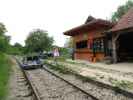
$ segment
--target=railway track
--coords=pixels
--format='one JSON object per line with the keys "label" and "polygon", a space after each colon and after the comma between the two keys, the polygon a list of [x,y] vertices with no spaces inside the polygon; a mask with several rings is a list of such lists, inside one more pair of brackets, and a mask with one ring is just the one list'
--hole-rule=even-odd
{"label": "railway track", "polygon": [[50,65],[46,65],[45,67],[44,65],[44,69],[49,71],[53,73],[59,77],[64,79],[68,81],[72,84],[73,84],[81,89],[85,91],[91,95],[92,95],[98,99],[99,100],[133,100],[133,94],[126,91],[120,89],[116,87],[117,88],[113,87],[109,86],[111,85],[107,85],[97,81],[95,81],[91,79],[89,79],[85,82],[78,78],[78,75],[74,76],[76,75],[64,74],[58,73],[58,72],[51,69],[50,70],[48,66]]}
{"label": "railway track", "polygon": [[[19,66],[19,68],[17,68],[17,78],[19,79],[18,82],[19,84],[22,84],[26,87],[28,87],[27,90],[23,91],[24,92],[30,91],[26,97],[30,97],[30,99],[25,98],[27,99],[23,98],[26,96],[22,96],[21,99],[22,100],[41,100],[36,89],[33,84],[30,80],[30,77],[29,79],[28,74],[25,70],[21,69],[21,65],[18,59],[15,58],[15,59],[17,62]],[[25,87],[21,87],[21,85],[19,87],[23,89]]]}
{"label": "railway track", "polygon": [[89,94],[83,90],[66,81],[67,80],[64,80],[46,70],[41,69],[37,69],[35,70],[26,71],[28,76],[29,78],[30,76],[30,81],[33,83],[35,88],[37,89],[39,97],[40,97],[40,100],[99,100],[93,96]]}
{"label": "railway track", "polygon": [[[34,95],[34,100],[133,100],[133,98],[120,94],[122,93],[117,93],[109,89],[106,89],[101,86],[102,87],[97,87],[96,85],[91,83],[88,85],[79,86],[78,84],[74,84],[75,80],[74,79],[70,80],[66,78],[63,78],[64,76],[63,77],[50,69],[48,67],[44,66],[44,67],[40,69],[30,70],[22,70],[26,79],[30,85],[31,88],[33,92],[32,92]],[[89,89],[89,90],[86,89],[90,88]],[[82,84],[81,82],[80,84]],[[83,87],[85,88],[82,88]]]}
{"label": "railway track", "polygon": [[[44,68],[43,69],[27,70],[22,70],[24,76],[27,81],[28,85],[29,84],[31,92],[32,90],[32,95],[34,98],[34,100],[100,100],[98,99],[92,95],[91,95],[85,91],[74,85],[68,81],[62,78],[55,74]],[[20,66],[20,64],[17,59],[17,61],[19,64]]]}

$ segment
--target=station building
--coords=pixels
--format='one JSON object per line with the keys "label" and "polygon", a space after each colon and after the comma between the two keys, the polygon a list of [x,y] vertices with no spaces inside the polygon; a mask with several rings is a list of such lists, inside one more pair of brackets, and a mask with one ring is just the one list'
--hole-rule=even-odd
{"label": "station building", "polygon": [[103,60],[106,55],[107,47],[106,36],[104,32],[112,28],[114,24],[113,24],[110,22],[106,20],[101,19],[97,19],[91,16],[89,16],[83,25],[81,25],[77,27],[75,27],[65,32],[64,31],[64,35],[72,36],[74,44],[74,58],[77,59],[91,61],[98,61]]}

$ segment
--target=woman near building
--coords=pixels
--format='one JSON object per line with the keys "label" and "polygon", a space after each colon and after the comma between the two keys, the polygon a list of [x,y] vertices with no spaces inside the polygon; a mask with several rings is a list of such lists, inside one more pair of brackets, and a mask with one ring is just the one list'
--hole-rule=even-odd
{"label": "woman near building", "polygon": [[53,53],[54,60],[57,65],[57,57],[59,57],[59,52],[58,48],[54,48]]}

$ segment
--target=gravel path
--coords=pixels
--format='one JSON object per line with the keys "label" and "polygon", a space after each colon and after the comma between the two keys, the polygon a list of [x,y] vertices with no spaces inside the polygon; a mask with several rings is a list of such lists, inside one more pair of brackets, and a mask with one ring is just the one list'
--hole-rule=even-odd
{"label": "gravel path", "polygon": [[60,79],[52,75],[48,72],[41,69],[35,69],[37,70],[33,70],[27,71],[29,75],[30,81],[32,81],[34,86],[35,86],[38,91],[40,96],[41,96],[41,100],[91,100],[93,99],[89,97],[85,94],[84,94],[80,91],[74,88],[66,83]]}

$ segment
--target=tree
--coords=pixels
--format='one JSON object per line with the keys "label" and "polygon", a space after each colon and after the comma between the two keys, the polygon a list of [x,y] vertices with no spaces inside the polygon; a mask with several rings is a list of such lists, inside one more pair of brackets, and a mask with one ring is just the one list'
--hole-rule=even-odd
{"label": "tree", "polygon": [[1,36],[0,37],[0,51],[4,52],[5,51],[8,49],[9,44],[5,37]]}
{"label": "tree", "polygon": [[5,34],[3,33],[7,32],[7,29],[6,29],[4,24],[2,23],[0,23],[0,36],[4,36]]}
{"label": "tree", "polygon": [[4,52],[7,51],[7,50],[9,46],[10,37],[5,35],[5,31],[6,33],[7,31],[4,24],[2,23],[0,23],[0,51]]}
{"label": "tree", "polygon": [[119,6],[116,12],[114,12],[111,18],[112,23],[113,22],[117,22],[128,10],[132,7],[133,7],[133,1],[132,0],[128,0],[125,5],[123,5]]}
{"label": "tree", "polygon": [[12,51],[13,49],[12,53],[17,54],[23,54],[24,52],[24,48],[21,44],[16,42],[12,47]]}
{"label": "tree", "polygon": [[52,47],[53,42],[53,38],[48,36],[48,33],[45,31],[40,29],[36,29],[32,31],[31,31],[25,42],[26,46],[27,52],[43,52],[44,50],[47,51]]}
{"label": "tree", "polygon": [[65,45],[64,43],[65,47],[71,48],[74,48],[74,41],[72,37],[68,38],[67,39]]}
{"label": "tree", "polygon": [[19,48],[20,49],[24,47],[19,43],[16,42],[14,45],[14,47]]}

